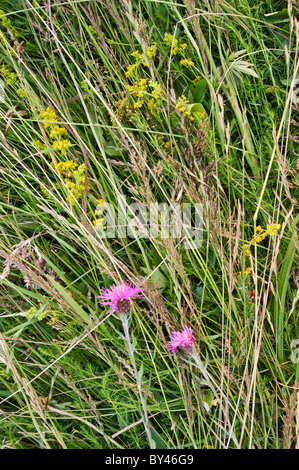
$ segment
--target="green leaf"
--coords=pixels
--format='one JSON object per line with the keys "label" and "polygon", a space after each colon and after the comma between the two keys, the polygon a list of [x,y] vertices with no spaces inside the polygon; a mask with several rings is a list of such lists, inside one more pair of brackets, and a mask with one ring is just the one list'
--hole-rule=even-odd
{"label": "green leaf", "polygon": [[154,286],[158,285],[160,289],[160,293],[161,292],[169,285],[169,281],[168,278],[163,275],[160,269],[155,270],[153,274],[150,273],[147,268],[142,268],[142,271],[148,276],[150,276],[148,280],[149,283]]}
{"label": "green leaf", "polygon": [[54,231],[52,234],[52,235],[60,244],[64,246],[71,252],[77,255],[78,255],[77,251],[68,243],[59,237],[57,235]]}
{"label": "green leaf", "polygon": [[47,276],[48,279],[60,293],[73,310],[82,318],[85,322],[90,323],[90,317],[71,296],[62,286],[51,277]]}
{"label": "green leaf", "polygon": [[229,52],[227,50],[226,59],[226,63],[231,73],[241,80],[243,74],[249,75],[258,78],[258,76],[256,72],[251,68],[255,65],[251,63],[250,62],[239,59],[238,57],[247,53],[247,49],[245,49],[232,53],[228,56]]}
{"label": "green leaf", "polygon": [[290,19],[288,9],[283,9],[283,10],[265,15],[265,19],[268,24],[273,26],[271,29],[273,33],[274,37],[274,46],[277,48],[284,48],[285,44],[289,44],[290,39],[294,44],[296,40],[295,34],[292,35],[292,38],[290,38]]}
{"label": "green leaf", "polygon": [[150,251],[151,253],[151,257],[152,263],[151,263],[154,268],[158,266],[161,262],[161,257],[158,252],[154,246],[152,246]]}
{"label": "green leaf", "polygon": [[141,387],[141,385],[144,369],[143,365],[142,363],[139,372],[138,370],[137,379],[137,386],[140,387]]}
{"label": "green leaf", "polygon": [[[196,103],[190,106],[190,108],[192,117],[198,122],[205,121],[208,117],[208,116],[202,104],[198,103]],[[185,107],[188,108],[188,106]]]}
{"label": "green leaf", "polygon": [[201,300],[203,295],[203,286],[199,284],[196,287],[196,296],[197,296],[199,300]]}
{"label": "green leaf", "polygon": [[297,74],[295,78],[295,81],[293,77],[288,78],[290,79],[285,79],[281,80],[281,83],[284,85],[291,86],[293,82],[293,80],[295,84],[299,82],[299,74]]}
{"label": "green leaf", "polygon": [[165,442],[161,436],[153,427],[154,426],[150,426],[150,430],[153,441],[154,440],[156,445],[156,449],[168,449],[167,443]]}
{"label": "green leaf", "polygon": [[[290,274],[294,260],[296,251],[295,230],[294,233],[289,244],[278,274],[277,284],[278,286],[275,303],[276,316],[277,320],[277,351],[278,359],[281,363],[285,361],[284,346],[284,327],[286,319],[287,310],[287,306],[285,305],[287,292],[290,280]],[[297,226],[299,219],[299,215],[295,220]]]}
{"label": "green leaf", "polygon": [[208,390],[204,395],[204,408],[209,412],[212,407],[213,406],[217,405],[218,401],[218,398],[214,399],[214,395],[212,391]]}
{"label": "green leaf", "polygon": [[162,4],[163,5],[159,5],[155,10],[155,13],[158,18],[163,22],[167,22],[171,14],[166,6]]}
{"label": "green leaf", "polygon": [[113,141],[108,141],[106,145],[104,146],[106,154],[110,156],[116,157],[117,156],[122,156],[124,150],[117,146],[115,144]]}
{"label": "green leaf", "polygon": [[206,92],[207,87],[207,83],[205,79],[201,79],[195,86],[190,87],[191,95],[192,93],[193,103],[202,103],[202,102],[204,99]]}
{"label": "green leaf", "polygon": [[288,9],[283,9],[283,10],[272,13],[266,14],[264,15],[267,23],[270,24],[274,24],[289,21],[289,18]]}

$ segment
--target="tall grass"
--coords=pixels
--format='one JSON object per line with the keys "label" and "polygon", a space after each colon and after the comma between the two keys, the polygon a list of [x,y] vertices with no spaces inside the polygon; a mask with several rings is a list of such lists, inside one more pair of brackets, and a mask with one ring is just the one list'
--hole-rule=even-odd
{"label": "tall grass", "polygon": [[[71,1],[57,2],[2,0],[0,16],[0,69],[5,87],[5,101],[1,103],[0,206],[1,213],[0,262],[1,301],[0,376],[0,426],[1,448],[157,448],[161,449],[242,448],[299,448],[298,403],[299,368],[295,348],[298,337],[297,206],[298,131],[296,94],[299,35],[296,6],[291,2],[211,1]],[[185,239],[150,236],[132,238],[124,230],[121,237],[101,238],[95,221],[101,218],[100,199],[108,206],[130,210],[130,204],[202,204],[203,220],[203,246],[186,249]],[[98,304],[100,288],[122,281],[141,284],[145,298],[135,302],[127,325]],[[170,333],[191,326],[196,338],[196,356],[172,355],[167,351]],[[74,161],[77,169],[58,171],[56,164]],[[50,132],[57,126],[65,130],[56,138]],[[72,145],[59,150],[59,143],[65,140]],[[273,224],[278,224],[277,233],[272,233]]]}

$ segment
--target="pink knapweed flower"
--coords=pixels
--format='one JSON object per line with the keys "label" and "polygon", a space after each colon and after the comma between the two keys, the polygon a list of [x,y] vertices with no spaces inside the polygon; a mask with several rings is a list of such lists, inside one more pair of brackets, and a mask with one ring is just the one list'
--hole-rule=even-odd
{"label": "pink knapweed flower", "polygon": [[142,296],[143,289],[141,289],[139,285],[135,286],[134,287],[132,283],[128,284],[124,282],[111,286],[108,288],[102,288],[102,292],[100,296],[97,297],[101,299],[99,302],[102,306],[109,305],[110,309],[110,314],[116,311],[120,314],[125,313],[129,313],[132,303],[132,298],[137,298]]}
{"label": "pink knapweed flower", "polygon": [[192,347],[195,340],[193,336],[193,331],[190,327],[186,326],[182,332],[177,332],[175,331],[171,333],[170,337],[170,341],[168,341],[170,348],[167,350],[170,351],[174,354],[177,348],[184,349],[187,351]]}

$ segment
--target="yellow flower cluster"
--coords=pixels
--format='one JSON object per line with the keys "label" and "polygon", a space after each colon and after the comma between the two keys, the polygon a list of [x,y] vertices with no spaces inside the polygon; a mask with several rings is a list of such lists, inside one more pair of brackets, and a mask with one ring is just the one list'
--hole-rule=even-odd
{"label": "yellow flower cluster", "polygon": [[93,222],[93,226],[94,225],[96,229],[101,228],[105,228],[103,227],[104,225],[105,219],[103,218],[97,218],[99,219],[95,219]]}
{"label": "yellow flower cluster", "polygon": [[68,148],[69,147],[71,146],[71,142],[67,139],[64,140],[56,141],[53,142],[53,149],[58,150],[60,150],[62,154],[65,154]]}
{"label": "yellow flower cluster", "polygon": [[[128,68],[125,74],[128,78],[134,76],[137,71],[137,69],[140,65],[143,66],[147,66],[147,64],[145,58],[142,53],[140,53],[137,49],[135,52],[131,53],[131,56],[135,58],[135,63],[128,66]],[[156,45],[152,45],[152,46],[146,48],[145,53],[147,58],[150,60],[155,56],[156,50]]]}
{"label": "yellow flower cluster", "polygon": [[256,230],[252,238],[249,243],[250,244],[244,244],[243,247],[244,252],[246,256],[250,256],[251,254],[250,248],[252,244],[259,243],[260,243],[268,236],[273,236],[278,233],[278,229],[279,230],[281,226],[280,224],[274,224],[267,225],[267,229],[265,231],[260,225],[256,227]]}
{"label": "yellow flower cluster", "polygon": [[104,200],[102,199],[97,199],[96,202],[98,203],[97,208],[95,212],[96,215],[102,214],[106,208],[106,205]]}
{"label": "yellow flower cluster", "polygon": [[136,71],[137,65],[136,63],[133,64],[128,66],[128,69],[126,73],[124,74],[128,77],[130,77],[134,75]]}
{"label": "yellow flower cluster", "polygon": [[137,101],[134,100],[134,105],[133,103],[134,108],[138,108],[142,106],[144,102],[144,94],[147,88],[148,84],[147,85],[148,80],[146,79],[140,79],[140,80],[133,85],[133,86],[128,85],[127,84],[126,89],[130,94],[133,98],[138,97]]}
{"label": "yellow flower cluster", "polygon": [[148,101],[147,105],[150,112],[153,115],[157,114],[158,110],[158,105],[159,107],[160,102],[155,100],[156,99],[152,98]]}
{"label": "yellow flower cluster", "polygon": [[161,101],[163,98],[161,86],[158,82],[151,80],[150,79],[149,84],[149,85],[152,89],[151,94],[153,97],[148,101],[147,105],[149,110],[152,115],[156,115],[160,112],[159,107],[161,105]]}
{"label": "yellow flower cluster", "polygon": [[89,25],[88,28],[92,34],[92,35],[98,39],[99,39],[99,37],[96,31],[92,25]]}
{"label": "yellow flower cluster", "polygon": [[202,109],[200,109],[193,111],[193,116],[196,121],[196,122],[205,121],[208,117],[208,116],[204,108],[202,106]]}
{"label": "yellow flower cluster", "polygon": [[167,47],[172,48],[172,55],[177,55],[175,54],[181,53],[182,54],[185,50],[187,46],[187,44],[186,43],[180,44],[179,43],[178,39],[174,38],[171,34],[167,33],[165,33],[164,38],[164,42]]}
{"label": "yellow flower cluster", "polygon": [[257,225],[256,231],[251,241],[251,243],[254,242],[261,243],[266,237],[268,235],[267,231],[265,231],[262,229],[260,225],[258,227]]}
{"label": "yellow flower cluster", "polygon": [[82,198],[85,187],[88,192],[90,190],[90,186],[86,184],[86,179],[85,175],[86,165],[82,163],[76,170],[77,164],[72,161],[68,162],[64,162],[69,164],[68,170],[70,170],[68,174],[68,178],[64,180],[67,187],[69,191],[69,193],[66,199],[72,204],[76,199],[77,201]]}
{"label": "yellow flower cluster", "polygon": [[118,43],[114,40],[107,38],[106,34],[104,32],[100,33],[102,34],[102,38],[109,44],[116,44]]}
{"label": "yellow flower cluster", "polygon": [[[29,319],[30,319],[37,313],[38,309],[35,307],[31,307],[28,311],[24,312],[24,315]],[[41,312],[37,317],[38,320],[41,321],[47,316],[48,312],[49,311],[45,310]]]}
{"label": "yellow flower cluster", "polygon": [[171,150],[174,154],[175,152],[175,146],[172,139],[165,141],[165,136],[163,135],[159,135],[158,138],[158,142],[164,151],[168,154],[169,154]]}
{"label": "yellow flower cluster", "polygon": [[7,28],[11,27],[11,20],[5,16],[4,16],[5,14],[3,10],[0,10],[0,16],[2,17],[1,19],[1,23],[3,27]]}
{"label": "yellow flower cluster", "polygon": [[267,233],[271,236],[273,236],[278,233],[279,228],[280,230],[281,225],[279,224],[270,224],[272,225],[267,225]]}
{"label": "yellow flower cluster", "polygon": [[161,85],[159,83],[152,80],[149,81],[149,85],[152,89],[153,88],[152,94],[155,99],[157,100],[161,98],[162,96],[162,92]]}
{"label": "yellow flower cluster", "polygon": [[280,91],[280,87],[278,86],[274,86],[276,87],[270,87],[266,89],[265,90],[266,93],[275,93]]}
{"label": "yellow flower cluster", "polygon": [[137,66],[140,65],[146,66],[147,65],[143,55],[138,50],[132,53],[131,52],[131,56],[135,58],[136,64]]}
{"label": "yellow flower cluster", "polygon": [[[66,199],[72,204],[77,201],[82,197],[85,190],[90,191],[90,186],[86,184],[86,178],[85,174],[86,168],[85,164],[78,165],[74,160],[68,160],[59,162],[54,161],[52,165],[58,174],[66,175],[67,177],[63,179],[68,191]],[[53,141],[52,148],[61,152],[62,156],[66,154],[72,143],[67,139],[62,139],[69,134],[66,128],[57,124],[58,120],[56,113],[50,106],[45,111],[39,114],[39,118],[41,119],[44,129],[48,129],[49,136]],[[51,193],[59,188],[59,184],[55,183],[50,192],[42,189],[43,192],[47,192],[48,197],[51,198]],[[32,143],[41,150],[45,147],[38,139]]]}
{"label": "yellow flower cluster", "polygon": [[59,162],[59,163],[55,165],[55,170],[60,174],[64,171],[68,172],[68,176],[71,176],[71,171],[76,169],[78,166],[78,164],[72,160],[64,162]]}
{"label": "yellow flower cluster", "polygon": [[106,206],[105,201],[102,199],[96,200],[97,204],[98,203],[97,207],[95,211],[95,215],[101,217],[99,217],[94,220],[93,219],[93,224],[95,227],[97,229],[102,228],[100,229],[105,229],[104,224],[105,220],[104,217],[102,217],[104,210],[105,212]]}
{"label": "yellow flower cluster", "polygon": [[[78,201],[82,198],[86,186],[86,191],[90,191],[90,186],[86,184],[86,179],[85,175],[86,165],[84,164],[78,166],[78,164],[72,160],[64,162],[60,162],[54,165],[52,165],[57,173],[62,175],[66,174],[67,178],[62,178],[67,188],[68,196],[67,194],[66,200],[73,204],[75,200]],[[42,192],[51,200],[53,191],[57,191],[60,187],[58,183],[55,183],[53,187],[49,190],[47,190],[41,186]]]}
{"label": "yellow flower cluster", "polygon": [[22,97],[23,98],[27,97],[26,96],[26,95],[25,91],[20,88],[18,89],[17,90],[18,95]]}
{"label": "yellow flower cluster", "polygon": [[193,66],[194,64],[194,62],[189,58],[187,59],[182,59],[180,62],[181,65],[186,66]]}
{"label": "yellow flower cluster", "polygon": [[178,98],[178,101],[176,105],[176,109],[185,116],[189,118],[192,121],[194,119],[191,115],[191,111],[187,109],[187,106],[189,102],[184,94],[182,96]]}
{"label": "yellow flower cluster", "polygon": [[5,47],[5,45],[8,40],[5,34],[1,31],[0,32],[0,39],[1,45],[2,43]]}
{"label": "yellow flower cluster", "polygon": [[54,122],[58,121],[55,111],[52,108],[48,107],[47,107],[46,111],[42,113],[39,114],[40,119],[43,121],[43,126],[45,129],[49,126],[53,125]]}
{"label": "yellow flower cluster", "polygon": [[8,29],[12,32],[15,37],[19,36],[19,35],[15,28],[12,26],[11,21],[6,15],[5,17],[5,12],[2,10],[0,10],[1,23],[2,27]]}
{"label": "yellow flower cluster", "polygon": [[67,149],[71,146],[71,142],[67,139],[62,139],[63,136],[67,136],[68,132],[66,128],[57,124],[58,119],[56,113],[51,107],[47,107],[46,111],[39,114],[39,118],[41,119],[44,130],[49,128],[49,132],[50,138],[54,141],[52,145],[53,149],[60,151],[63,156],[67,153]]}
{"label": "yellow flower cluster", "polygon": [[139,97],[143,97],[144,95],[144,91],[146,90],[147,86],[147,79],[141,79],[132,86],[127,85],[126,88],[132,95],[136,95]]}
{"label": "yellow flower cluster", "polygon": [[150,60],[155,56],[156,52],[156,45],[153,45],[148,48],[146,48],[146,55],[149,60]]}
{"label": "yellow flower cluster", "polygon": [[4,79],[6,85],[14,85],[16,84],[18,80],[18,76],[13,70],[10,66],[4,65],[2,65],[0,71]]}
{"label": "yellow flower cluster", "polygon": [[53,328],[55,328],[56,322],[57,324],[58,317],[58,313],[54,311],[49,312],[51,313],[51,317],[47,323],[47,324]]}
{"label": "yellow flower cluster", "polygon": [[252,268],[251,267],[248,267],[244,270],[243,275],[241,271],[239,271],[239,277],[245,276],[244,277],[248,276],[251,272],[252,270]]}
{"label": "yellow flower cluster", "polygon": [[[130,103],[129,96],[126,94],[127,90],[124,91],[126,92],[122,92],[122,98],[118,100],[114,103],[115,110],[114,110],[116,117],[120,120],[129,112],[130,108]],[[117,125],[117,123],[112,114],[110,112],[110,119],[113,125]]]}
{"label": "yellow flower cluster", "polygon": [[67,136],[68,134],[68,132],[66,128],[65,127],[61,127],[57,125],[51,130],[50,135],[50,136],[53,140],[54,139],[60,138],[63,135]]}
{"label": "yellow flower cluster", "polygon": [[250,256],[251,254],[250,248],[250,244],[244,244],[243,247],[244,252],[246,256]]}
{"label": "yellow flower cluster", "polygon": [[[141,78],[132,85],[126,85],[125,89],[122,93],[122,98],[114,103],[115,114],[119,120],[135,112],[145,104],[148,108],[152,116],[153,115],[158,115],[160,111],[159,107],[162,103],[163,97],[161,85],[155,81]],[[113,125],[116,125],[116,121],[111,113],[110,118]]]}
{"label": "yellow flower cluster", "polygon": [[39,139],[35,139],[37,140],[32,141],[32,144],[36,147],[41,151],[45,150],[47,148],[46,144],[42,143]]}

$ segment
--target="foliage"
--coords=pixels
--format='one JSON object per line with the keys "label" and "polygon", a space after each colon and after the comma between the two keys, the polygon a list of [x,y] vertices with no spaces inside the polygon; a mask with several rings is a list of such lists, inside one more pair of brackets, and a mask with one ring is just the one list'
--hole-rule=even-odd
{"label": "foliage", "polygon": [[[5,99],[0,101],[0,232],[0,410],[1,448],[126,448],[282,448],[298,448],[298,400],[299,366],[293,351],[299,335],[297,306],[298,298],[296,193],[298,188],[298,105],[295,99],[298,70],[299,29],[295,2],[209,1],[184,0],[177,2],[111,0],[51,2],[40,0],[0,2],[0,77],[4,83]],[[165,238],[161,235],[135,238],[118,227],[120,236],[105,238],[104,214],[118,208],[121,201],[127,207],[136,202],[149,209],[152,204],[201,204],[203,217],[203,244],[187,250],[183,237]],[[101,288],[122,281],[142,285],[145,297],[134,303],[128,325],[97,303]],[[199,356],[190,358],[167,351],[170,334],[192,326]]]}

